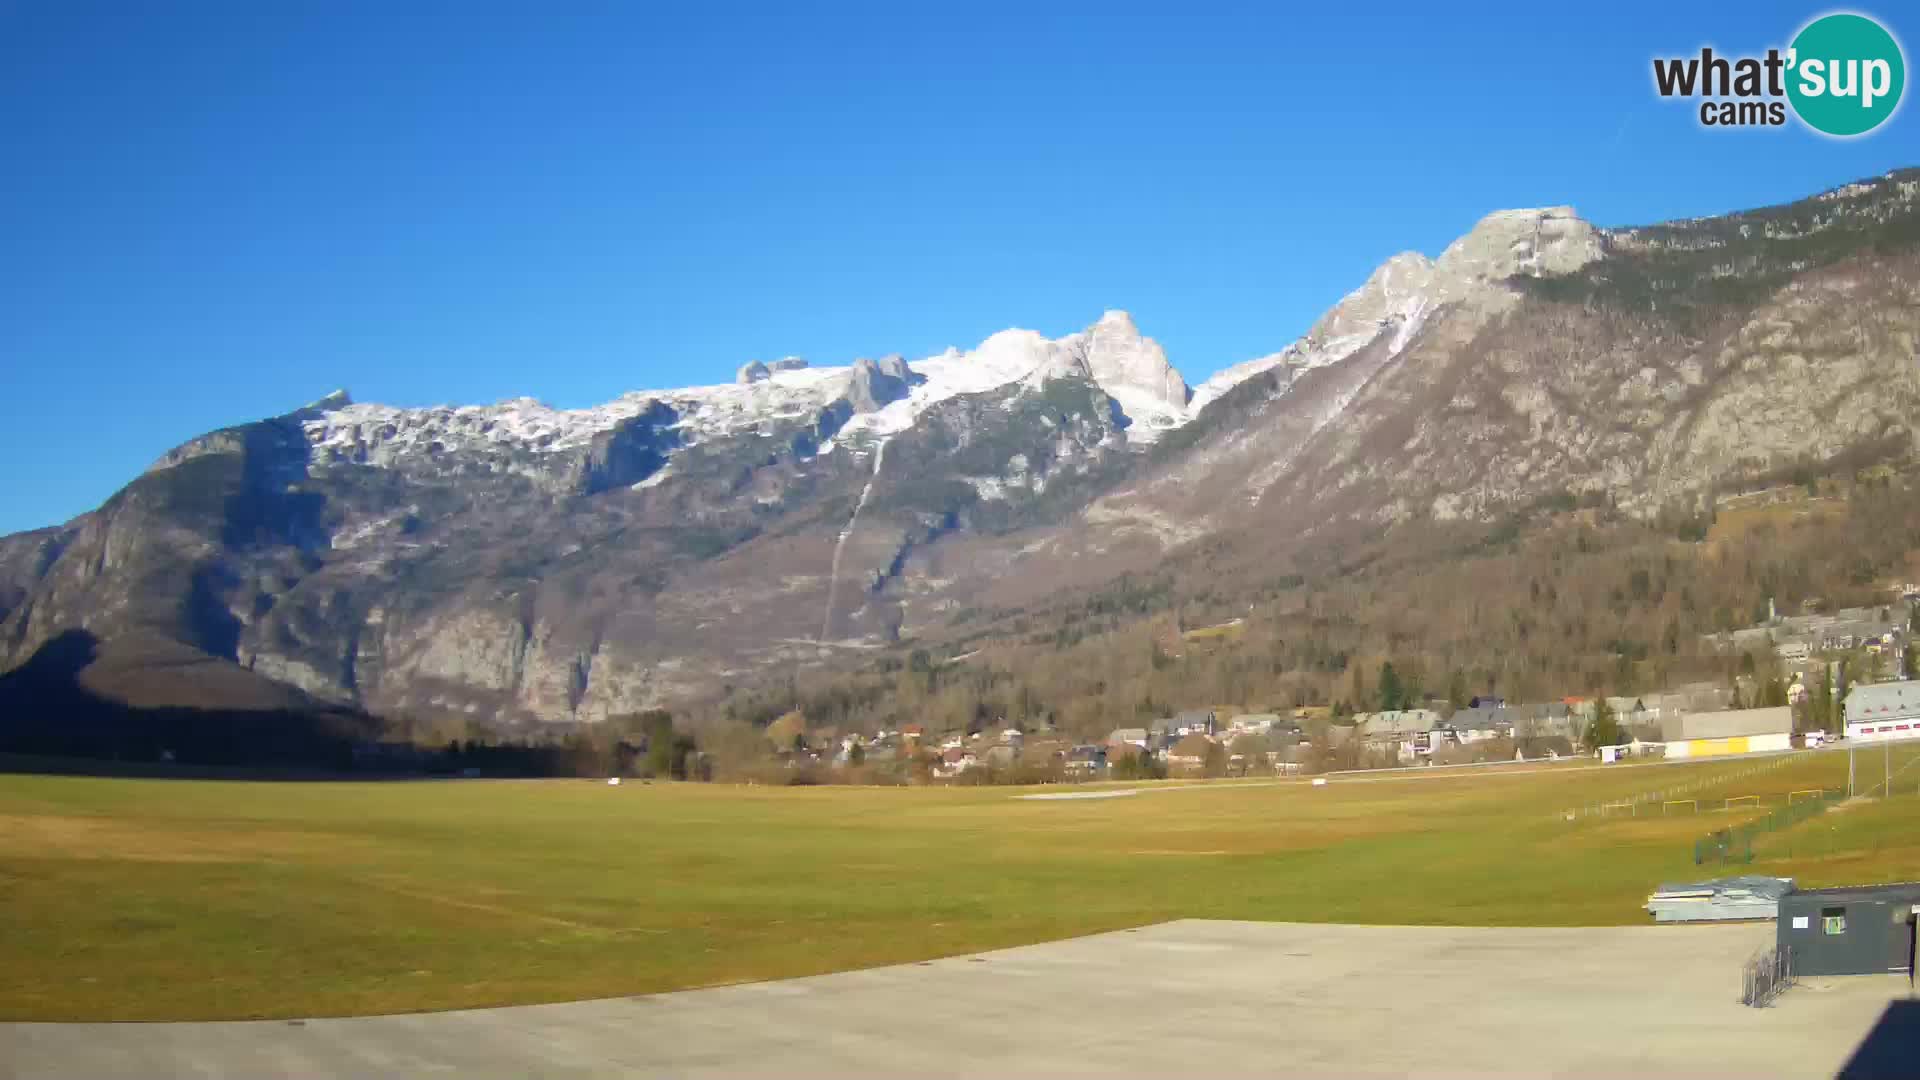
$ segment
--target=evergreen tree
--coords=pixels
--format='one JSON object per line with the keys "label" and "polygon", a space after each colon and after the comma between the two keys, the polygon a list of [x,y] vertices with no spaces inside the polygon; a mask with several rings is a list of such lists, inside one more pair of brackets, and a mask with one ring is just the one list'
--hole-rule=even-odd
{"label": "evergreen tree", "polygon": [[1617,745],[1622,741],[1622,732],[1615,713],[1604,696],[1596,697],[1593,719],[1586,730],[1586,744],[1589,749],[1597,749],[1602,746]]}
{"label": "evergreen tree", "polygon": [[1378,687],[1378,698],[1381,711],[1394,711],[1405,707],[1405,691],[1402,683],[1391,662],[1384,662],[1381,668]]}
{"label": "evergreen tree", "polygon": [[643,721],[647,750],[648,774],[653,777],[663,779],[670,777],[675,770],[675,752],[673,722],[670,715],[659,711],[653,711],[644,716]]}

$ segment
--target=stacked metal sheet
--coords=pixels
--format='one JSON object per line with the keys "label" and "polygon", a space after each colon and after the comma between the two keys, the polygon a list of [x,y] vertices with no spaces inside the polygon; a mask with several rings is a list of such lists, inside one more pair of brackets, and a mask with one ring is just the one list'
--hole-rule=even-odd
{"label": "stacked metal sheet", "polygon": [[1752,875],[1745,875],[1697,883],[1664,884],[1649,897],[1646,908],[1658,922],[1753,920],[1771,920],[1776,918],[1781,897],[1794,890],[1794,879]]}

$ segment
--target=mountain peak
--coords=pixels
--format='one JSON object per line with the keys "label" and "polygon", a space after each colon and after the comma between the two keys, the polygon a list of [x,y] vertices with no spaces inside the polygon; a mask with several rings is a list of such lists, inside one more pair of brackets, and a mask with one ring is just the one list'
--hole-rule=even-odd
{"label": "mountain peak", "polygon": [[1461,284],[1502,281],[1513,276],[1569,273],[1603,257],[1598,231],[1567,206],[1552,207],[1499,210],[1485,216],[1467,233],[1449,245],[1434,265],[1440,275]]}
{"label": "mountain peak", "polygon": [[344,409],[355,404],[347,390],[343,388],[335,390],[289,414],[293,419],[303,421],[320,417],[326,414]]}
{"label": "mountain peak", "polygon": [[1346,348],[1356,347],[1375,336],[1383,322],[1395,317],[1409,317],[1420,305],[1435,276],[1435,263],[1420,253],[1409,251],[1394,255],[1378,266],[1361,286],[1348,294],[1316,323],[1308,335],[1308,341],[1321,344],[1350,339]]}
{"label": "mountain peak", "polygon": [[1189,398],[1189,390],[1184,380],[1168,361],[1164,349],[1154,340],[1141,335],[1129,314],[1124,311],[1109,310],[1082,335],[1085,361],[1095,381],[1130,411],[1151,401],[1156,406],[1183,410]]}
{"label": "mountain peak", "polygon": [[900,356],[889,356],[877,362],[870,358],[859,358],[853,363],[848,379],[848,399],[858,414],[871,413],[907,396],[911,384],[912,372]]}

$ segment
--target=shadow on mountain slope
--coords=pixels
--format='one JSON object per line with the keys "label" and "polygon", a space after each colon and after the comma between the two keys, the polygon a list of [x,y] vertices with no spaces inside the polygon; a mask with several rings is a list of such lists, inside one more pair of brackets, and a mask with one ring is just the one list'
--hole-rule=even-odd
{"label": "shadow on mountain slope", "polygon": [[85,630],[69,630],[46,642],[26,663],[0,677],[0,752],[125,762],[171,762],[206,765],[337,770],[353,769],[355,745],[379,737],[380,721],[363,713],[318,703],[301,692],[162,636],[137,631],[105,642]]}

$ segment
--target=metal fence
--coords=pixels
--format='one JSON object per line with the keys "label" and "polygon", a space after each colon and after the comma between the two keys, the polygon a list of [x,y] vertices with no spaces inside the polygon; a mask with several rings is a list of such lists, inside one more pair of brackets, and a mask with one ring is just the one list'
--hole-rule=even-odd
{"label": "metal fence", "polygon": [[1780,806],[1761,818],[1736,826],[1712,832],[1694,843],[1693,858],[1696,865],[1712,863],[1751,863],[1754,857],[1753,842],[1761,834],[1783,830],[1825,811],[1831,799],[1837,799],[1841,793],[1822,791],[1819,797]]}
{"label": "metal fence", "polygon": [[1714,766],[1735,763],[1731,758],[1682,759],[1650,767],[1683,769],[1691,763],[1712,771],[1707,775],[1676,782],[1658,789],[1641,792],[1621,800],[1598,802],[1564,809],[1559,816],[1568,823],[1589,818],[1604,818],[1614,816],[1638,816],[1642,808],[1652,809],[1667,801],[1680,800],[1706,790],[1776,770],[1796,763],[1815,751],[1802,750],[1764,755],[1760,760],[1735,770],[1722,771]]}
{"label": "metal fence", "polygon": [[1743,969],[1741,1003],[1750,1007],[1765,1008],[1794,983],[1792,949],[1768,947],[1757,952],[1745,962]]}

